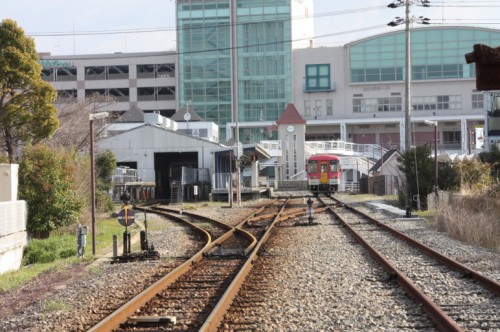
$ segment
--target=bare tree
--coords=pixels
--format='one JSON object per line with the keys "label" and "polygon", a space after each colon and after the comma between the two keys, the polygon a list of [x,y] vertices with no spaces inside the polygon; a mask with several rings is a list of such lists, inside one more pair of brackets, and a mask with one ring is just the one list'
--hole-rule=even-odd
{"label": "bare tree", "polygon": [[[84,100],[78,100],[74,97],[60,98],[56,101],[58,111],[57,116],[60,124],[59,128],[53,136],[47,140],[47,144],[57,147],[73,147],[79,151],[86,152],[90,146],[89,114],[103,111],[115,102],[111,101],[104,96],[97,94],[88,97]],[[113,118],[107,118],[94,123],[94,130],[97,137],[102,135],[106,128],[106,126]]]}

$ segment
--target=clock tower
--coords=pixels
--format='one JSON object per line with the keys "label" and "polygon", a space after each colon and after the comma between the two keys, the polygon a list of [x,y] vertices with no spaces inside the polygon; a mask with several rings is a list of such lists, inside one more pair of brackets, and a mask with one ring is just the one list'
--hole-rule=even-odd
{"label": "clock tower", "polygon": [[278,139],[281,141],[282,153],[280,160],[282,166],[281,180],[288,180],[295,175],[305,170],[305,156],[304,152],[305,144],[305,135],[306,121],[299,113],[293,103],[289,103],[280,118],[276,122],[278,129]]}

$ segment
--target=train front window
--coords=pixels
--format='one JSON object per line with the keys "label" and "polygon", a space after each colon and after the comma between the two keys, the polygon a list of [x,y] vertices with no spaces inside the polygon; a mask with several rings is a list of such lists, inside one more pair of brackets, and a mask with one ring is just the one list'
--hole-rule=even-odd
{"label": "train front window", "polygon": [[318,165],[317,161],[310,161],[309,164],[309,172],[314,173],[318,171]]}
{"label": "train front window", "polygon": [[321,164],[321,173],[325,173],[327,172],[327,168],[326,166],[328,165],[324,164]]}
{"label": "train front window", "polygon": [[330,161],[330,172],[338,172],[338,161],[334,160]]}

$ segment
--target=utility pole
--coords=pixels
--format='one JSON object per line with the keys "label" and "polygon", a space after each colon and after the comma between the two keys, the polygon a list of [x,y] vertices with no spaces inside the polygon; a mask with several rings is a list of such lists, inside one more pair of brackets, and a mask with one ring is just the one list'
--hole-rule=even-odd
{"label": "utility pole", "polygon": [[237,12],[236,14],[237,9],[236,0],[231,0],[230,5],[230,9],[231,13],[230,18],[231,52],[231,77],[232,97],[231,95],[233,116],[236,124],[235,133],[235,137],[237,149],[235,164],[236,170],[236,185],[238,206],[241,206],[240,164],[240,160],[242,152],[239,137],[239,121],[238,98],[238,78],[237,55]]}
{"label": "utility pole", "polygon": [[[405,152],[410,151],[412,145],[411,136],[411,116],[412,112],[411,91],[411,78],[412,74],[411,59],[411,28],[410,24],[414,22],[424,24],[429,24],[429,19],[421,16],[417,19],[410,16],[410,8],[413,3],[418,3],[424,7],[429,7],[429,0],[397,0],[387,6],[390,8],[397,8],[405,5],[405,18],[397,17],[387,25],[394,27],[404,23],[405,25],[405,136]],[[409,184],[407,182],[406,187],[406,217],[411,217],[411,208]]]}
{"label": "utility pole", "polygon": [[411,148],[411,116],[412,112],[411,93],[411,73],[412,75],[411,66],[411,44],[410,21],[410,0],[406,0],[405,3],[405,45],[405,71],[406,69],[405,78],[405,151],[408,152]]}

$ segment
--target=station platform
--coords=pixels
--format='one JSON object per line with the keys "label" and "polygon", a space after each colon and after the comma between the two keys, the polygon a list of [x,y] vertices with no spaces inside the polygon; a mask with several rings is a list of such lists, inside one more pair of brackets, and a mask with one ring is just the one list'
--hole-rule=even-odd
{"label": "station platform", "polygon": [[[263,187],[250,188],[244,187],[241,191],[241,197],[242,201],[259,199],[264,197],[268,198],[273,196],[273,188]],[[229,197],[229,190],[225,189],[213,189],[210,195],[210,201],[228,201]],[[237,191],[233,189],[232,194],[234,199],[236,199]]]}
{"label": "station platform", "polygon": [[380,202],[374,201],[370,201],[372,202],[368,202],[364,203],[366,206],[372,209],[377,210],[381,210],[385,213],[397,219],[411,220],[422,219],[420,217],[412,215],[412,217],[408,218],[406,216],[406,211],[388,204],[387,204]]}

